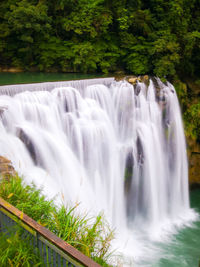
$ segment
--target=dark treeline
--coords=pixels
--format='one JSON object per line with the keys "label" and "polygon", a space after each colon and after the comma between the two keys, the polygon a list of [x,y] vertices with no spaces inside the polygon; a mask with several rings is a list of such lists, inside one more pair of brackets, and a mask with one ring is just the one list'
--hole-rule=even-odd
{"label": "dark treeline", "polygon": [[200,68],[200,0],[117,0],[16,0],[1,0],[0,5],[0,65],[20,67],[26,70],[30,70],[36,68],[41,71],[56,70],[68,72],[112,72],[122,70],[136,74],[153,74],[161,77],[165,76],[171,77],[177,74],[181,76],[185,75],[189,77],[197,76]]}

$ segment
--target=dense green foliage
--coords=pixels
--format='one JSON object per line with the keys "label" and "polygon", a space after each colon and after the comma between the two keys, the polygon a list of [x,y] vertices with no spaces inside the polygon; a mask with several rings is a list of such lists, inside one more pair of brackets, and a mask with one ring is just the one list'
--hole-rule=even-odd
{"label": "dense green foliage", "polygon": [[[110,255],[110,243],[113,238],[113,233],[107,224],[104,220],[102,215],[99,215],[95,218],[89,218],[85,215],[81,215],[77,214],[76,209],[77,207],[70,208],[63,205],[61,207],[57,207],[53,202],[53,200],[49,200],[41,194],[41,190],[37,189],[34,185],[25,185],[21,178],[17,176],[9,179],[0,180],[0,196],[26,214],[50,230],[58,236],[103,266],[109,266],[106,262]],[[18,236],[14,236],[13,238],[15,242],[19,242]],[[0,266],[1,264],[1,245],[0,247]],[[8,243],[4,240],[4,244]]]}
{"label": "dense green foliage", "polygon": [[185,126],[185,133],[188,138],[188,142],[190,140],[197,141],[195,142],[200,143],[200,80],[186,80],[186,83],[176,80],[174,83],[178,97],[180,102],[183,115],[183,118]]}
{"label": "dense green foliage", "polygon": [[186,129],[186,135],[190,137],[199,143],[200,143],[200,103],[196,104],[194,104],[190,106],[184,114],[185,123]]}
{"label": "dense green foliage", "polygon": [[120,70],[129,71],[137,75],[148,73],[162,77],[166,76],[170,77],[177,73],[188,76],[197,75],[200,67],[200,0],[151,0],[147,1],[141,0],[132,1],[128,0],[61,0],[57,1],[37,0],[1,0],[0,5],[0,64],[4,66],[16,66],[28,70],[35,68],[43,71],[54,70],[77,72],[110,72]]}

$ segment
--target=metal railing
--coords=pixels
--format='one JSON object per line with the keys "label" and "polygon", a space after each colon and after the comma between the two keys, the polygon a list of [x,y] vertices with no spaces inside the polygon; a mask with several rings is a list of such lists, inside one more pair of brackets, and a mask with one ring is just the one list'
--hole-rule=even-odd
{"label": "metal railing", "polygon": [[93,267],[100,267],[100,265],[95,262],[61,239],[51,232],[46,228],[42,226],[25,214],[4,200],[5,199],[0,198],[0,232],[7,232],[13,227],[17,225],[23,228],[23,230],[31,245],[39,251],[40,256],[44,262],[44,266],[48,266],[59,267],[63,266],[78,267],[84,266]]}

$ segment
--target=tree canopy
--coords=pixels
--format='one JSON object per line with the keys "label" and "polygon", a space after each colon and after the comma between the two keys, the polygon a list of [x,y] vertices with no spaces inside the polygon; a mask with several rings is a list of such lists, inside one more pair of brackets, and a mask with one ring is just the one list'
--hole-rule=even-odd
{"label": "tree canopy", "polygon": [[1,0],[0,5],[0,65],[20,67],[26,70],[36,67],[43,72],[52,69],[74,72],[111,72],[121,70],[139,75],[148,73],[162,77],[171,77],[175,75],[198,76],[200,67],[200,0],[134,0],[56,0]]}

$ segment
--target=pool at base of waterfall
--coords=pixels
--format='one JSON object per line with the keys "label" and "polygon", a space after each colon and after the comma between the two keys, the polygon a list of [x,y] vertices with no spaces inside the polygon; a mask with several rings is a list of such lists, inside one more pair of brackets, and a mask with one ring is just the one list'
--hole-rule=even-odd
{"label": "pool at base of waterfall", "polygon": [[173,235],[167,237],[166,241],[160,242],[154,242],[150,243],[146,242],[146,247],[143,248],[146,249],[146,253],[141,255],[138,260],[135,260],[131,263],[127,261],[127,266],[131,266],[138,267],[136,266],[162,267],[198,267],[200,263],[200,189],[195,189],[190,192],[190,196],[191,206],[193,210],[196,214],[196,220],[195,220],[184,227],[182,227]]}

